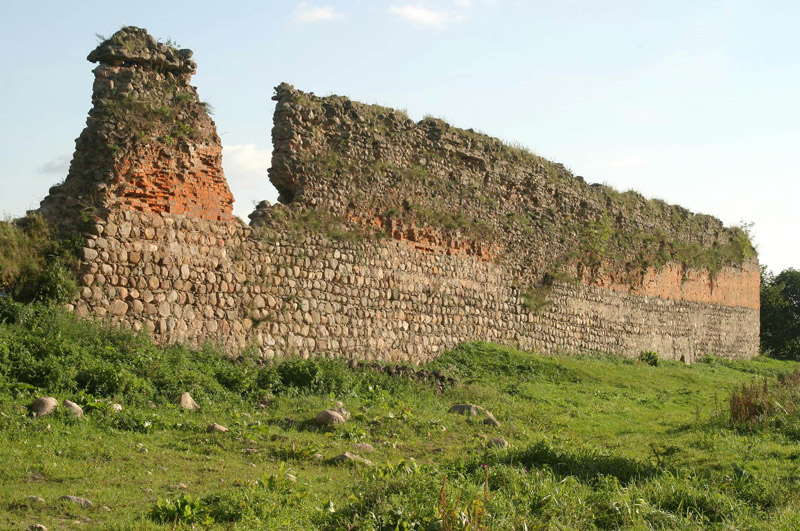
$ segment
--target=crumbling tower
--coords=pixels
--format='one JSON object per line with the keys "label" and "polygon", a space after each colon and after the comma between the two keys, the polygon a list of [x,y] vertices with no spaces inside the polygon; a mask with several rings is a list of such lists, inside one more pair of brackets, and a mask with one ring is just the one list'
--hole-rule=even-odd
{"label": "crumbling tower", "polygon": [[51,188],[49,194],[41,203],[40,213],[64,227],[88,221],[113,209],[158,213],[163,212],[213,220],[231,220],[233,197],[225,180],[221,164],[221,143],[206,105],[200,101],[195,87],[190,85],[191,76],[197,71],[190,49],[177,49],[169,43],[159,43],[142,28],[123,27],[89,54],[88,60],[96,63],[92,102],[86,127],[78,139],[68,175],[64,182]]}

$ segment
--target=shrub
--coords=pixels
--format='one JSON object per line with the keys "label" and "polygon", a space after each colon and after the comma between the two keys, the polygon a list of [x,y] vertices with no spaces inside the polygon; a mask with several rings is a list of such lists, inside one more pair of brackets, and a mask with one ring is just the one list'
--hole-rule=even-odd
{"label": "shrub", "polygon": [[281,380],[282,385],[288,388],[295,388],[301,390],[313,390],[318,382],[320,377],[320,369],[319,365],[315,360],[307,359],[292,358],[284,361],[279,365],[277,370]]}
{"label": "shrub", "polygon": [[57,239],[45,221],[39,216],[32,215],[10,222],[0,222],[0,290],[4,290],[18,301],[25,302],[35,301],[61,303],[67,301],[77,293],[77,285],[74,276],[67,265],[74,260],[78,248],[77,239]]}
{"label": "shrub", "polygon": [[48,260],[41,266],[31,263],[24,266],[13,286],[11,292],[15,300],[26,303],[37,301],[54,303],[58,304],[69,301],[77,294],[78,286],[76,281],[71,272],[66,269],[58,260]]}
{"label": "shrub", "polygon": [[658,366],[659,362],[659,358],[656,352],[650,351],[643,351],[639,356],[639,361],[647,364],[653,366]]}

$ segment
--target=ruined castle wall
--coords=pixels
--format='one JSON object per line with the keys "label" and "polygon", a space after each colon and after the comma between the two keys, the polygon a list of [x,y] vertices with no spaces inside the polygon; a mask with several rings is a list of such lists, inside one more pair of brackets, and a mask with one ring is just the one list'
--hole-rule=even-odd
{"label": "ruined castle wall", "polygon": [[87,58],[96,63],[92,107],[65,182],[51,188],[39,211],[66,232],[85,234],[80,275],[81,291],[72,308],[81,315],[96,316],[151,332],[158,341],[217,342],[233,350],[253,346],[266,357],[288,354],[422,362],[463,341],[480,339],[550,353],[608,352],[632,356],[651,349],[664,358],[692,360],[707,354],[743,359],[756,355],[759,343],[759,270],[752,248],[741,230],[724,227],[719,220],[641,196],[587,183],[562,166],[472,130],[460,130],[432,117],[415,123],[400,111],[357,103],[338,96],[319,98],[283,84],[276,88],[271,180],[280,193],[281,206],[259,205],[248,228],[230,214],[233,201],[222,171],[220,141],[213,122],[190,81],[196,67],[190,50],[178,50],[156,40],[139,27],[124,27],[99,45]]}
{"label": "ruined castle wall", "polygon": [[[629,286],[632,290],[644,282],[643,275],[650,269],[675,264],[718,271],[723,265],[737,265],[755,254],[745,236],[738,228],[726,228],[718,219],[657,200],[648,200],[634,191],[620,193],[606,186],[589,184],[563,166],[470,129],[462,130],[433,117],[413,122],[402,111],[355,102],[340,96],[318,97],[283,84],[276,88],[273,135],[273,162],[268,174],[283,203],[328,211],[352,221],[379,226],[397,239],[408,240],[422,250],[476,255],[509,266],[518,284],[535,284],[547,273],[563,273],[586,282]],[[758,304],[758,290],[751,291],[747,306]]]}
{"label": "ruined castle wall", "polygon": [[[232,348],[255,345],[265,357],[288,354],[422,362],[463,341],[484,340],[548,352],[612,352],[634,357],[644,350],[655,350],[663,357],[691,361],[707,354],[746,358],[758,354],[758,308],[706,302],[717,288],[690,289],[684,293],[639,294],[575,282],[556,283],[547,297],[549,304],[536,313],[525,308],[520,290],[511,284],[509,267],[473,256],[420,252],[410,242],[386,239],[351,242],[333,241],[321,235],[283,236],[269,242],[238,222],[219,222],[172,215],[117,211],[93,227],[83,251],[82,292],[74,307],[80,315],[92,314],[151,331],[159,341],[218,342]],[[758,274],[754,263],[742,270],[726,269],[720,274],[735,280],[742,274]],[[680,284],[681,272],[662,271],[660,284]]]}

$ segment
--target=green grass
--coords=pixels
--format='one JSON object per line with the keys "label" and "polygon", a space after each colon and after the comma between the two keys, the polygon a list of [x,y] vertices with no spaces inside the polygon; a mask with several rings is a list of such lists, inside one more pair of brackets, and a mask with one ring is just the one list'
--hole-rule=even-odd
{"label": "green grass", "polygon": [[[0,314],[0,522],[0,528],[22,528],[38,522],[52,529],[70,528],[75,521],[100,529],[466,529],[515,529],[794,529],[800,524],[798,429],[783,429],[790,422],[759,422],[745,426],[730,422],[729,394],[757,378],[773,380],[796,369],[799,364],[764,358],[739,362],[709,359],[691,366],[663,360],[657,365],[612,357],[548,357],[484,343],[463,344],[424,368],[459,380],[440,393],[431,380],[414,380],[329,360],[286,360],[263,368],[246,358],[232,362],[213,349],[155,348],[146,337],[86,323],[53,308],[5,303]],[[42,394],[79,402],[88,413],[80,420],[62,411],[36,420],[23,407]],[[312,422],[317,413],[341,400],[353,416],[346,424],[320,429]],[[476,403],[489,409],[502,424],[497,429],[483,424],[482,419],[447,413],[455,403]],[[376,452],[363,455],[377,465],[334,465],[329,458],[354,449],[354,443],[371,443]],[[174,404],[175,394],[188,389],[203,408],[199,412],[182,411]],[[57,500],[66,493],[92,499],[94,508],[82,509]],[[486,439],[501,435],[511,444],[508,449],[486,449]],[[229,427],[229,433],[206,433],[211,421]],[[123,404],[123,412],[110,411],[105,399]],[[29,494],[45,498],[43,506],[27,501]]]}

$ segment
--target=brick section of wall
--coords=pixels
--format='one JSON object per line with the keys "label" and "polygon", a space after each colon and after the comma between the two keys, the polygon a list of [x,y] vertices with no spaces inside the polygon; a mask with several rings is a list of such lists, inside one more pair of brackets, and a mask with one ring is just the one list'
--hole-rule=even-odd
{"label": "brick section of wall", "polygon": [[158,143],[136,147],[117,162],[114,167],[117,201],[119,208],[156,213],[164,212],[211,220],[231,220],[233,198],[225,181],[221,165],[221,148],[220,144],[187,146],[192,149],[178,150],[166,149]]}
{"label": "brick section of wall", "polygon": [[[537,314],[524,308],[521,290],[512,286],[507,266],[470,256],[424,253],[405,242],[391,240],[336,242],[317,235],[267,242],[239,223],[214,222],[171,215],[117,211],[95,227],[84,251],[81,299],[73,306],[78,314],[101,316],[137,329],[149,329],[159,341],[217,341],[235,349],[254,344],[266,358],[287,354],[422,362],[463,341],[480,339],[552,353],[610,352],[634,357],[644,350],[655,350],[664,358],[693,361],[707,354],[746,359],[758,354],[758,308],[691,301],[695,280],[689,280],[682,301],[571,282],[556,283],[548,297],[549,305]],[[725,268],[722,273],[729,282],[746,284],[758,268],[753,261],[742,268]],[[652,276],[654,284],[667,283],[669,292],[681,277],[676,269]]]}

